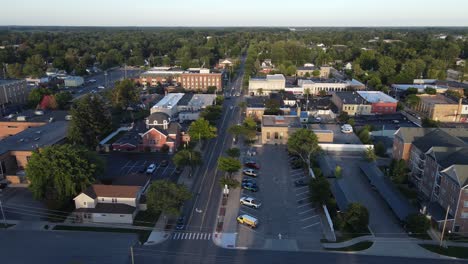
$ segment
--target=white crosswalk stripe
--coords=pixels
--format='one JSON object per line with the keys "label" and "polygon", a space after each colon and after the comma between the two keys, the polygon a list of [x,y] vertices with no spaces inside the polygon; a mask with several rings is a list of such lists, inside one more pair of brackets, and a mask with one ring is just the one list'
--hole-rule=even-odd
{"label": "white crosswalk stripe", "polygon": [[211,233],[187,233],[175,232],[171,237],[171,239],[176,240],[207,240],[211,239]]}

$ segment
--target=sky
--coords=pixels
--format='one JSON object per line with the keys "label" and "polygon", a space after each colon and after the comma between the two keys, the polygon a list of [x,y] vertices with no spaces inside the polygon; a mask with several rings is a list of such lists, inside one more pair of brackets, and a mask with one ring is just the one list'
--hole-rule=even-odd
{"label": "sky", "polygon": [[38,25],[77,26],[231,26],[277,26],[288,27],[353,26],[468,26],[468,0],[313,0],[177,0],[12,0],[0,0],[0,25]]}

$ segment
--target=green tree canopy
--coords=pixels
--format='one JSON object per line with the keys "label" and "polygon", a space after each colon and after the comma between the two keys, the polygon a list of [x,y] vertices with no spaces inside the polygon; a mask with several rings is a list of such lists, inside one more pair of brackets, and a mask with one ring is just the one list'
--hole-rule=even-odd
{"label": "green tree canopy", "polygon": [[272,99],[268,99],[265,104],[265,108],[264,115],[276,115],[280,114],[280,103],[278,100]]}
{"label": "green tree canopy", "polygon": [[402,159],[401,160],[397,160],[393,159],[390,166],[390,176],[393,182],[400,184],[407,182],[408,178],[408,174],[409,170],[407,166],[406,161]]}
{"label": "green tree canopy", "polygon": [[191,140],[197,141],[200,140],[207,140],[216,137],[216,127],[210,125],[209,121],[208,121],[203,118],[199,118],[191,124],[189,128],[188,133],[190,136]]}
{"label": "green tree canopy", "polygon": [[415,107],[416,106],[420,103],[421,100],[422,99],[415,94],[411,94],[407,96],[405,100],[406,104],[411,107]]}
{"label": "green tree canopy", "polygon": [[242,167],[242,166],[239,160],[231,157],[220,157],[218,160],[218,169],[220,170],[228,173],[231,178],[232,174],[233,173],[239,171]]}
{"label": "green tree canopy", "polygon": [[343,229],[349,232],[356,233],[367,233],[368,229],[369,219],[369,214],[367,208],[360,204],[356,203],[350,203],[343,217],[344,221],[343,225]]}
{"label": "green tree canopy", "polygon": [[183,185],[176,184],[167,180],[155,180],[150,186],[146,194],[148,210],[154,213],[158,213],[161,212],[169,215],[176,216],[180,213],[180,209],[183,203],[191,198],[191,194],[187,188]]}
{"label": "green tree canopy", "polygon": [[377,158],[376,154],[375,153],[374,148],[370,147],[368,147],[365,151],[365,157],[367,161],[372,162],[376,160]]}
{"label": "green tree canopy", "polygon": [[60,92],[55,94],[54,96],[58,106],[61,109],[66,109],[66,107],[68,104],[73,98],[72,94],[70,92],[66,91],[64,92]]}
{"label": "green tree canopy", "polygon": [[114,107],[125,108],[126,108],[132,104],[138,102],[139,96],[138,90],[135,86],[135,83],[131,80],[124,80],[116,83],[115,87],[112,91],[112,102],[114,106]]}
{"label": "green tree canopy", "polygon": [[52,201],[55,207],[59,208],[65,203],[78,194],[94,182],[94,176],[98,173],[102,173],[104,167],[102,162],[95,153],[88,151],[82,147],[65,144],[45,147],[33,153],[26,167],[26,175],[31,183],[29,188],[36,199]]}
{"label": "green tree canopy", "polygon": [[314,132],[310,130],[306,129],[300,129],[295,132],[289,137],[287,145],[288,147],[288,151],[297,155],[300,156],[303,161],[307,164],[308,168],[310,168],[310,161],[311,157],[320,151],[320,147],[318,145],[318,139]]}
{"label": "green tree canopy", "polygon": [[310,181],[309,188],[311,194],[310,198],[311,202],[312,202],[318,205],[326,204],[332,195],[330,184],[326,178],[324,176],[320,175],[316,175],[316,177]]}
{"label": "green tree canopy", "polygon": [[44,95],[48,95],[52,94],[52,91],[47,88],[34,88],[36,89],[32,89],[28,96],[28,105],[33,108],[35,108],[41,101],[44,96]]}
{"label": "green tree canopy", "polygon": [[230,148],[226,150],[226,154],[230,157],[235,158],[239,158],[240,154],[240,149],[238,148]]}
{"label": "green tree canopy", "polygon": [[201,112],[200,116],[205,119],[208,120],[211,125],[217,124],[216,123],[216,121],[221,117],[222,113],[222,107],[219,105],[212,105],[207,107]]}
{"label": "green tree canopy", "polygon": [[406,229],[413,234],[426,234],[430,227],[430,221],[426,216],[419,213],[409,215],[406,219]]}
{"label": "green tree canopy", "polygon": [[95,148],[98,144],[100,139],[112,130],[111,121],[111,116],[109,111],[105,106],[104,102],[100,96],[92,95],[86,95],[85,97],[81,98],[71,110],[71,114],[72,118],[68,133],[68,139],[75,144],[80,144],[90,148]]}

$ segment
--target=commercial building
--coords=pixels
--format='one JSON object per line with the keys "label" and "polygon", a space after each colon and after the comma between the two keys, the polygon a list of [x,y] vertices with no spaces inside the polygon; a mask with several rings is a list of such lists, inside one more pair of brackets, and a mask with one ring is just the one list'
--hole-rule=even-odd
{"label": "commercial building", "polygon": [[[324,79],[328,79],[330,75],[332,67],[327,66],[323,66],[319,68],[318,68],[314,66],[305,66],[305,65],[302,67],[298,67],[296,71],[296,76],[299,77],[316,77]],[[318,71],[318,76],[314,76],[314,71]]]}
{"label": "commercial building", "polygon": [[0,79],[0,107],[9,104],[26,104],[29,92],[27,85],[27,82],[24,80],[8,80]]}
{"label": "commercial building", "polygon": [[141,186],[108,185],[94,184],[89,187],[84,191],[74,198],[75,206],[76,209],[73,213],[76,222],[83,223],[81,222],[102,223],[132,224],[135,217],[138,211],[147,209],[140,202],[141,194],[142,190]]}
{"label": "commercial building", "polygon": [[468,122],[468,102],[462,99],[458,99],[458,102],[451,98],[447,96],[439,94],[434,95],[424,94],[420,94],[416,95],[420,98],[420,102],[414,108],[415,110],[420,112],[421,114],[430,119],[442,122]]}
{"label": "commercial building", "polygon": [[382,114],[386,114],[395,113],[397,110],[397,100],[381,92],[377,91],[359,91],[355,92],[336,92],[332,94],[332,101],[337,107],[340,112],[346,112],[350,115],[359,115]]}
{"label": "commercial building", "polygon": [[431,88],[436,90],[436,93],[441,94],[446,92],[449,90],[456,91],[463,95],[465,90],[463,89],[468,88],[468,84],[466,84],[454,81],[442,81],[434,79],[414,79],[412,84],[393,84],[392,89],[396,91],[405,91],[410,88],[416,88],[419,93],[424,93],[426,88]]}
{"label": "commercial building", "polygon": [[182,83],[182,75],[185,71],[181,69],[168,67],[155,67],[141,74],[138,80],[142,85],[147,86],[157,86],[159,82],[160,84],[166,83],[171,84],[178,83]]}
{"label": "commercial building", "polygon": [[423,200],[421,211],[431,217],[434,222],[441,230],[447,210],[449,212],[446,230],[456,233],[466,234],[468,228],[468,129],[422,128],[401,128],[395,133],[393,152],[394,158],[400,158],[407,160],[409,169],[411,170],[409,179],[416,188],[420,196]]}
{"label": "commercial building", "polygon": [[363,90],[365,89],[365,85],[355,79],[346,81],[335,79],[322,80],[322,79],[313,78],[311,79],[298,79],[298,87],[287,87],[285,91],[290,91],[296,94],[303,94],[307,91],[312,95],[319,95],[323,90],[328,94],[333,92],[344,91],[350,91]]}
{"label": "commercial building", "polygon": [[185,94],[183,93],[169,93],[155,105],[150,109],[150,113],[161,112],[165,113],[171,117],[175,117],[178,112],[177,105],[182,98],[183,98]]}
{"label": "commercial building", "polygon": [[43,126],[51,122],[56,121],[64,121],[70,118],[67,111],[54,111],[32,110],[27,110],[15,115],[10,115],[1,119],[0,120],[0,140],[6,137],[15,135],[29,128]]}
{"label": "commercial building", "polygon": [[167,114],[171,118],[172,122],[177,120],[181,122],[188,120],[195,120],[199,118],[200,112],[208,106],[213,105],[216,99],[216,95],[214,94],[173,93],[169,93],[163,98],[159,101],[150,109],[150,113],[158,113],[158,112]]}
{"label": "commercial building", "polygon": [[24,170],[33,151],[35,151],[43,147],[61,143],[65,140],[69,123],[66,121],[56,121],[37,127],[32,127],[14,135],[0,140],[0,180],[4,178],[14,183],[19,183],[25,180]]}
{"label": "commercial building", "polygon": [[198,91],[202,91],[206,92],[208,89],[208,87],[216,87],[216,91],[222,91],[222,73],[210,73],[209,69],[200,69],[200,72],[193,72],[183,73],[181,77],[182,81],[181,82],[182,87],[187,90]]}
{"label": "commercial building", "polygon": [[273,75],[268,75],[265,77],[260,77],[250,78],[248,91],[251,96],[257,95],[258,96],[266,96],[273,92],[278,92],[285,89],[286,85],[286,80],[283,74],[275,74]]}

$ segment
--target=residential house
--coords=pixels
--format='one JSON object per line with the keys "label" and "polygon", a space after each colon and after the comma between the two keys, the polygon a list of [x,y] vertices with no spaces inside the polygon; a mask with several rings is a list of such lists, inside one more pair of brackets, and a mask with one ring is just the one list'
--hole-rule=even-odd
{"label": "residential house", "polygon": [[74,214],[76,221],[81,222],[105,223],[126,224],[133,224],[133,220],[140,209],[140,201],[142,186],[109,185],[95,184],[89,187],[84,191],[74,198],[75,208]]}

